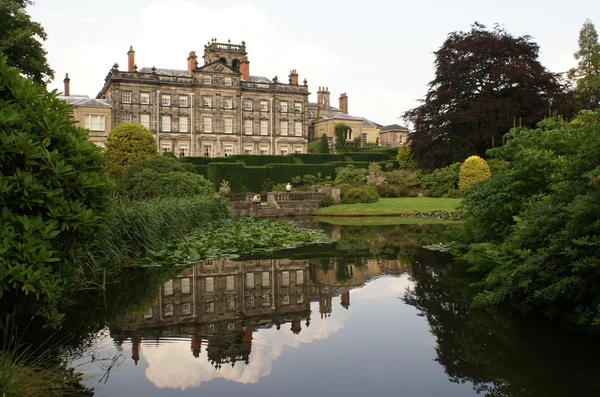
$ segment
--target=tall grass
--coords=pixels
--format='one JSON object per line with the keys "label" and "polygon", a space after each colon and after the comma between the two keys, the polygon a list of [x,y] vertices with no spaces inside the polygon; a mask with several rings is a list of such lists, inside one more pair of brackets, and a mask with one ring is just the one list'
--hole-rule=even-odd
{"label": "tall grass", "polygon": [[90,248],[90,253],[93,264],[102,268],[135,261],[137,257],[149,249],[155,249],[173,239],[179,238],[209,222],[230,217],[229,207],[226,200],[219,197],[197,198],[163,198],[146,201],[131,201],[120,199],[116,201],[110,218],[106,220],[104,232]]}

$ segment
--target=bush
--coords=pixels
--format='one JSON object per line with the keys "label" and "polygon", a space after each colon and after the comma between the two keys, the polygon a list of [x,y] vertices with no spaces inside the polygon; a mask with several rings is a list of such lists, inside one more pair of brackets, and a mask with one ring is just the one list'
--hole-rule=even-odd
{"label": "bush", "polygon": [[335,204],[333,199],[330,195],[326,194],[319,202],[318,207],[321,208],[331,206]]}
{"label": "bush", "polygon": [[369,167],[369,173],[367,176],[367,183],[377,185],[375,186],[385,185],[386,183],[386,178],[382,169],[380,165],[376,163],[371,163]]}
{"label": "bush", "polygon": [[430,174],[423,175],[421,179],[421,187],[427,190],[427,196],[432,197],[439,197],[446,196],[457,189],[459,180],[459,172],[461,167],[461,163],[454,163],[454,164],[435,170]]}
{"label": "bush", "polygon": [[400,187],[388,185],[380,185],[376,187],[377,191],[380,197],[385,198],[389,198],[408,197],[408,189],[405,187]]}
{"label": "bush", "polygon": [[330,152],[329,148],[329,144],[327,136],[325,133],[323,133],[320,139],[319,144],[319,153],[328,153]]}
{"label": "bush", "polygon": [[158,155],[156,140],[151,132],[139,123],[125,123],[117,126],[111,131],[107,139],[106,148],[106,157],[108,161],[109,171],[109,175],[115,179],[121,178],[126,168],[135,163]]}
{"label": "bush", "polygon": [[385,153],[373,152],[348,152],[344,154],[347,161],[364,162],[370,163],[374,162],[378,162],[394,160],[394,158]]}
{"label": "bush", "polygon": [[342,204],[369,203],[373,203],[379,201],[379,195],[375,186],[366,185],[362,187],[352,187],[346,190],[342,190],[341,199]]}
{"label": "bush", "polygon": [[317,183],[318,181],[318,180],[317,176],[308,174],[302,177],[302,183],[306,185],[313,185]]}
{"label": "bush", "polygon": [[320,142],[318,141],[314,141],[307,144],[307,152],[310,153],[320,153]]}
{"label": "bush", "polygon": [[476,183],[491,178],[491,173],[490,168],[485,160],[478,156],[471,156],[465,160],[460,169],[458,186],[461,191],[465,190]]}
{"label": "bush", "polygon": [[333,162],[345,162],[345,156],[342,154],[329,154],[331,153],[323,154],[314,154],[295,153],[287,156],[300,160],[304,164],[323,164]]}
{"label": "bush", "polygon": [[367,170],[363,169],[358,169],[353,166],[355,165],[347,165],[349,166],[337,168],[336,171],[335,184],[352,184],[364,181],[367,174]]}
{"label": "bush", "polygon": [[215,191],[215,186],[201,175],[189,172],[169,172],[161,173],[151,169],[143,169],[138,172],[127,175],[123,184],[125,197],[135,200],[145,200],[162,197],[183,197],[206,196],[214,195]]}
{"label": "bush", "polygon": [[336,153],[342,153],[347,150],[349,145],[347,144],[345,136],[346,131],[350,129],[350,127],[342,123],[337,123],[334,128],[334,144]]}
{"label": "bush", "polygon": [[406,179],[406,183],[409,188],[413,188],[420,187],[423,181],[423,173],[419,170],[418,170],[408,175]]}
{"label": "bush", "polygon": [[397,160],[399,164],[399,168],[403,169],[408,168],[416,168],[416,162],[413,158],[411,148],[408,146],[404,147],[399,147],[397,154]]}
{"label": "bush", "polygon": [[308,174],[313,175],[318,175],[320,172],[323,178],[328,176],[332,177],[335,176],[335,167],[324,164],[319,165],[305,164],[271,164],[266,166],[267,172],[267,176],[272,179],[276,183],[287,183],[293,180],[294,177],[303,176]]}
{"label": "bush", "polygon": [[3,320],[16,308],[19,314],[43,316],[50,326],[57,326],[63,318],[57,311],[57,304],[65,296],[67,288],[81,287],[88,268],[83,266],[81,259],[89,244],[100,231],[102,221],[109,212],[110,182],[106,175],[105,159],[102,150],[89,141],[87,131],[75,126],[71,115],[72,107],[58,99],[55,92],[49,93],[43,88],[20,76],[18,70],[6,66],[6,58],[0,54],[0,294],[3,311],[0,315],[0,330]]}

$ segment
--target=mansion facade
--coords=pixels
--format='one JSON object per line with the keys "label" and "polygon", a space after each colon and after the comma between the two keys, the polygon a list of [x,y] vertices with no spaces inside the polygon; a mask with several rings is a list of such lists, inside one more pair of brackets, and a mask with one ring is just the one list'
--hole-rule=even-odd
{"label": "mansion facade", "polygon": [[137,68],[133,47],[129,49],[127,71],[119,70],[118,64],[114,65],[107,75],[104,85],[96,99],[112,103],[113,115],[113,127],[125,122],[139,122],[155,134],[160,152],[172,152],[178,156],[220,157],[236,154],[273,154],[306,153],[309,134],[309,92],[306,79],[299,85],[297,70],[291,70],[286,83],[264,77],[251,75],[245,42],[240,45],[228,43],[220,43],[213,39],[204,46],[203,65],[199,65],[195,51],[190,52],[187,61],[187,68],[179,70],[143,67]]}

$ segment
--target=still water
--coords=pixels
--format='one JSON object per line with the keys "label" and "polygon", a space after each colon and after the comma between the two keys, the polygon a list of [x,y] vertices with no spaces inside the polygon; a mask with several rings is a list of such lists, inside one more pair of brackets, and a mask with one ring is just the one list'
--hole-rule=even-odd
{"label": "still water", "polygon": [[[290,396],[366,396],[600,396],[600,366],[597,359],[600,348],[597,338],[575,334],[543,324],[536,324],[507,313],[469,310],[465,297],[469,295],[469,280],[447,255],[420,247],[440,241],[443,225],[408,225],[383,227],[323,226],[336,242],[327,246],[283,253],[270,258],[248,258],[243,261],[212,261],[164,275],[157,269],[132,270],[130,284],[117,286],[128,298],[106,303],[117,315],[107,317],[107,326],[72,352],[72,366],[84,374],[82,383],[95,388],[95,396],[195,396],[199,395]],[[127,312],[119,313],[119,307],[127,307]]]}

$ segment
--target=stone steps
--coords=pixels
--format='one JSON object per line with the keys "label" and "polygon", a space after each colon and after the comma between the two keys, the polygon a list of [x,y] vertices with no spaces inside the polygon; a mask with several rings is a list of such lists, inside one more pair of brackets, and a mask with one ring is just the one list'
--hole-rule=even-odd
{"label": "stone steps", "polygon": [[268,204],[270,203],[262,202],[260,208],[253,208],[252,210],[253,216],[264,217],[277,217],[278,215],[276,207],[275,209],[272,205]]}

